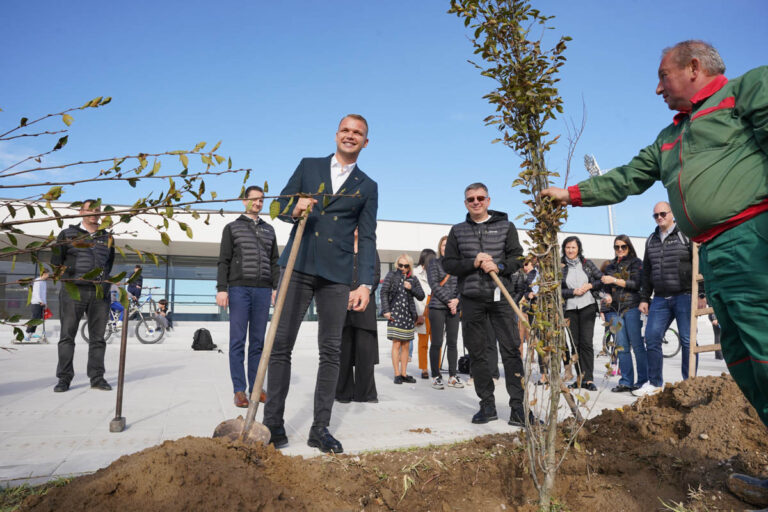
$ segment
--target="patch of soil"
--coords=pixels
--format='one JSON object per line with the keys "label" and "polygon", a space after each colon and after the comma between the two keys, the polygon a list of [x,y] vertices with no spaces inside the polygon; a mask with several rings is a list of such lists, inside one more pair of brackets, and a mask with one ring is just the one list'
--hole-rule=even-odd
{"label": "patch of soil", "polygon": [[[285,456],[271,447],[251,446],[204,438],[183,438],[124,457],[94,474],[75,479],[66,486],[51,489],[45,496],[29,496],[19,509],[26,511],[96,510],[103,511],[150,510],[176,511],[197,510],[291,511],[394,510],[413,511],[490,510],[535,511],[537,498],[519,434],[484,436],[465,443],[404,451],[306,458]],[[723,482],[728,472],[739,471],[757,475],[768,473],[768,439],[765,428],[730,377],[702,377],[676,385],[619,410],[608,410],[586,423],[578,435],[578,448],[571,449],[557,477],[556,498],[568,510],[652,511],[665,509],[660,501],[684,503],[688,510],[743,510],[746,506],[728,493]],[[562,425],[562,434],[569,432],[567,422]]]}

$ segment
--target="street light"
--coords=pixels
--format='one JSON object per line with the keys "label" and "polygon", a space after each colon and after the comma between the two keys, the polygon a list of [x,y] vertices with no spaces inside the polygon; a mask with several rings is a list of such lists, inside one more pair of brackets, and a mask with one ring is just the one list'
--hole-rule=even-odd
{"label": "street light", "polygon": [[[603,173],[598,165],[596,160],[593,155],[584,155],[584,163],[585,167],[591,178],[597,177],[602,175]],[[609,234],[613,236],[614,234],[613,209],[612,211],[612,205],[608,205]]]}

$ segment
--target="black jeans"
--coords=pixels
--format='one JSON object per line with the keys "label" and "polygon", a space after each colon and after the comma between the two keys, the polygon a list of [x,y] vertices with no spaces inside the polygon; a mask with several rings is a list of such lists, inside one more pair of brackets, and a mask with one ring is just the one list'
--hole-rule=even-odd
{"label": "black jeans", "polygon": [[[505,372],[506,389],[510,397],[509,404],[513,411],[521,412],[523,396],[522,379],[525,373],[519,350],[520,341],[514,314],[509,304],[504,301],[492,302],[477,301],[470,298],[462,297],[462,322],[464,342],[469,351],[475,390],[480,400],[481,408],[495,407],[494,391],[495,387],[488,362],[488,341],[492,336],[498,341],[502,362]],[[493,333],[487,332],[489,323]]]}
{"label": "black jeans", "polygon": [[[44,309],[43,305],[39,304],[31,304],[31,308],[32,312],[31,319],[43,319]],[[37,325],[30,325],[26,327],[26,332],[30,334],[36,332]]]}
{"label": "black jeans", "polygon": [[582,382],[593,382],[594,355],[593,344],[594,328],[597,312],[597,305],[593,303],[586,307],[576,310],[565,310],[565,316],[570,322],[569,328],[575,345],[578,356],[577,374],[582,374]]}
{"label": "black jeans", "polygon": [[342,331],[346,318],[350,288],[348,284],[335,283],[322,278],[294,271],[289,284],[285,302],[285,307],[277,329],[269,365],[267,380],[267,400],[264,410],[264,425],[273,427],[284,425],[285,401],[289,390],[291,373],[291,356],[302,321],[312,298],[315,298],[318,316],[318,334],[319,362],[314,399],[314,420],[312,426],[327,427],[330,421],[339,373]]}
{"label": "black jeans", "polygon": [[58,363],[56,377],[70,383],[74,376],[73,360],[75,347],[74,341],[82,315],[87,314],[89,336],[90,340],[88,350],[87,374],[92,384],[102,379],[105,371],[104,364],[105,349],[106,345],[104,338],[107,320],[109,316],[109,293],[105,292],[101,298],[96,298],[96,291],[93,285],[78,285],[80,300],[73,299],[62,285],[59,295],[59,306],[61,330],[58,346]]}
{"label": "black jeans", "polygon": [[360,328],[349,325],[343,328],[341,345],[340,366],[338,381],[336,388],[336,398],[342,400],[352,400],[358,402],[365,402],[377,399],[377,391],[374,378],[374,369],[377,357],[377,331]]}
{"label": "black jeans", "polygon": [[458,313],[451,316],[449,309],[437,309],[429,308],[429,317],[431,336],[431,342],[429,351],[429,355],[432,377],[437,377],[441,375],[440,368],[441,364],[440,357],[444,333],[446,338],[446,344],[449,372],[450,377],[457,375],[457,361],[458,357],[457,344],[458,333],[460,321]]}

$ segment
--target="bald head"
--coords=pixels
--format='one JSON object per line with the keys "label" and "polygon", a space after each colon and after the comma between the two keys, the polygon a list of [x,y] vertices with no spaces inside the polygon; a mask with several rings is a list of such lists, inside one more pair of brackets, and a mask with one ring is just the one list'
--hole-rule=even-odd
{"label": "bald head", "polygon": [[665,201],[663,201],[656,204],[653,210],[653,216],[656,223],[662,232],[669,230],[675,222],[674,217],[671,211],[671,207],[669,203]]}

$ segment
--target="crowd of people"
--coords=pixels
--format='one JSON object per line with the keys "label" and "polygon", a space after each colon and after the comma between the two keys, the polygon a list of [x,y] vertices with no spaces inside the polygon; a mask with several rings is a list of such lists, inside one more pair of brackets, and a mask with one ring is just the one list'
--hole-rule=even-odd
{"label": "crowd of people", "polygon": [[[438,244],[437,254],[422,253],[416,268],[409,254],[402,254],[379,286],[375,231],[379,186],[357,166],[358,155],[368,144],[368,122],[361,116],[353,114],[343,117],[336,132],[336,153],[323,158],[303,158],[279,195],[280,219],[295,225],[285,250],[279,256],[273,228],[259,217],[265,193],[258,187],[249,187],[243,200],[247,212],[224,228],[217,280],[217,304],[230,307],[230,366],[236,406],[246,406],[260,356],[269,307],[277,287],[287,287],[286,307],[279,323],[268,370],[264,421],[277,448],[289,443],[283,417],[290,384],[292,350],[310,300],[317,304],[319,357],[312,424],[307,443],[325,452],[343,452],[342,444],[328,430],[334,401],[377,401],[372,368],[378,358],[373,292],[380,287],[381,313],[387,320],[386,337],[391,342],[394,384],[417,381],[407,370],[414,343],[418,343],[419,370],[435,390],[464,386],[458,374],[456,342],[459,324],[471,363],[471,379],[480,404],[471,421],[478,424],[498,419],[494,382],[499,352],[509,401],[509,425],[537,420],[524,415],[522,340],[526,335],[498,286],[508,289],[529,311],[537,295],[536,261],[524,256],[515,226],[504,212],[490,209],[489,189],[479,181],[465,187],[463,200],[468,214]],[[599,313],[614,327],[620,378],[612,392],[653,393],[664,384],[661,340],[671,321],[676,319],[682,346],[682,379],[689,378],[692,241],[700,243],[701,270],[707,287],[697,306],[712,305],[725,359],[732,376],[768,426],[768,345],[765,341],[768,243],[768,67],[759,67],[729,82],[718,51],[702,41],[685,41],[663,51],[656,91],[676,114],[672,122],[627,165],[565,189],[549,188],[541,194],[565,205],[593,206],[617,203],[662,181],[670,199],[656,204],[652,213],[658,227],[646,240],[642,262],[629,238],[621,234],[614,241],[615,256],[602,271],[585,256],[578,236],[562,241],[562,298],[573,342],[565,356],[566,376],[573,365],[577,374],[570,386],[595,389],[593,336]],[[108,276],[115,256],[112,235],[99,228],[99,210],[83,202],[82,223],[62,230],[51,263],[66,266],[65,276],[80,290],[75,299],[62,288],[60,296],[61,335],[55,392],[66,391],[73,377],[74,338],[79,320],[86,311],[91,334],[87,371],[93,388],[110,390],[104,376],[104,329],[109,306],[91,283]],[[732,474],[728,486],[740,496],[768,504],[768,481]],[[296,240],[300,220],[306,223],[292,278],[282,283],[280,273]],[[443,339],[448,362],[448,381],[441,374]],[[35,295],[36,316],[46,301]],[[246,331],[249,339],[246,373],[244,369]],[[324,189],[327,195],[319,205],[316,191]],[[648,315],[644,337],[641,326],[641,315]],[[100,276],[91,275],[94,268],[103,269]],[[38,294],[45,280],[36,281]]]}

